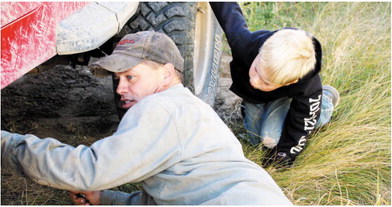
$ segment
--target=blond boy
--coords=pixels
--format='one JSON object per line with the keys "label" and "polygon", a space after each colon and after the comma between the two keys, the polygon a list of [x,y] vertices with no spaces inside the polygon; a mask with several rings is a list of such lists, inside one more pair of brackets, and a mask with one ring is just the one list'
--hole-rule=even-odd
{"label": "blond boy", "polygon": [[339,101],[339,92],[331,86],[322,86],[321,79],[319,73],[321,69],[322,51],[319,41],[309,33],[293,28],[288,28],[272,31],[267,30],[249,31],[244,17],[238,4],[233,2],[226,3],[210,3],[215,14],[226,35],[232,53],[233,59],[230,66],[233,83],[230,89],[244,100],[242,109],[244,120],[244,125],[248,133],[247,140],[252,144],[262,143],[263,147],[268,148],[270,152],[268,161],[277,160],[283,164],[291,164],[304,148],[311,133],[317,128],[329,122],[333,111]]}

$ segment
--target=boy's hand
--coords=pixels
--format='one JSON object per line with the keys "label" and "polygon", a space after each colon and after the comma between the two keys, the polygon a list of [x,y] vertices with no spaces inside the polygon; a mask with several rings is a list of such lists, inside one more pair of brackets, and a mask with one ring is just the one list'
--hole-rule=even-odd
{"label": "boy's hand", "polygon": [[294,159],[284,152],[277,152],[277,149],[275,148],[273,149],[263,149],[267,151],[267,152],[264,157],[262,162],[262,166],[265,167],[270,166],[268,165],[274,164],[275,167],[279,168],[284,167],[288,167],[292,165],[294,161]]}
{"label": "boy's hand", "polygon": [[284,166],[291,166],[293,164],[294,160],[284,152],[278,152],[275,157],[275,163],[277,163],[279,165],[283,167]]}
{"label": "boy's hand", "polygon": [[99,205],[100,203],[100,198],[102,191],[70,191],[70,198],[74,203],[76,205]]}

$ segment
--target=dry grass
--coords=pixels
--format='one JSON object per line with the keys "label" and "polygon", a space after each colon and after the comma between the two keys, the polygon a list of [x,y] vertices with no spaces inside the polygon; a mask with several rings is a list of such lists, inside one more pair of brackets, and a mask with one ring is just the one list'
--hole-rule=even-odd
{"label": "dry grass", "polygon": [[[391,144],[390,127],[391,123],[390,96],[390,62],[391,58],[390,37],[390,3],[332,3],[272,3],[268,6],[256,3],[244,6],[248,18],[254,19],[252,15],[257,16],[256,11],[264,11],[270,9],[270,18],[277,20],[269,22],[266,26],[289,26],[301,28],[314,34],[322,43],[324,53],[322,74],[323,84],[335,86],[341,93],[341,101],[335,111],[331,122],[313,135],[309,145],[299,157],[292,168],[277,170],[271,167],[267,169],[285,191],[287,196],[297,205],[391,205],[391,173],[390,169],[391,161]],[[251,159],[258,161],[257,150],[244,149]],[[257,21],[250,20],[251,24],[257,25]],[[283,20],[276,17],[286,15]]]}

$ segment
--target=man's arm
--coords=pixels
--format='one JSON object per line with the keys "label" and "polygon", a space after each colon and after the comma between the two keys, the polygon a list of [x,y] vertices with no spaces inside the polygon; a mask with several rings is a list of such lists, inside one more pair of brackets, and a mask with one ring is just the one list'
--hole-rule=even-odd
{"label": "man's arm", "polygon": [[[81,145],[75,148],[51,138],[41,139],[33,135],[22,135],[2,132],[2,166],[10,166],[16,171],[21,172],[37,183],[61,189],[89,191],[107,189],[129,182],[139,182],[163,170],[177,162],[181,153],[176,126],[165,109],[155,102],[150,102],[141,107],[136,107],[124,117],[117,132],[113,135],[95,142],[91,147]],[[152,125],[155,130],[150,130]],[[147,113],[151,110],[155,113]]]}
{"label": "man's arm", "polygon": [[1,164],[2,168],[6,167],[12,169],[14,173],[21,175],[23,175],[23,167],[18,164],[17,159],[13,154],[16,147],[22,143],[24,139],[24,136],[16,134],[1,130]]}

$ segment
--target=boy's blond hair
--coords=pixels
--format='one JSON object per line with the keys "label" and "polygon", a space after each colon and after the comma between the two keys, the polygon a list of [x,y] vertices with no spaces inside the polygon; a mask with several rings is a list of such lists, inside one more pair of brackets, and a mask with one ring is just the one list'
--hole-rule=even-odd
{"label": "boy's blond hair", "polygon": [[269,81],[275,84],[284,85],[295,81],[303,77],[314,69],[316,61],[315,52],[311,35],[301,30],[283,29],[272,35],[264,44],[259,51],[260,57],[260,65],[268,69],[270,74]]}

